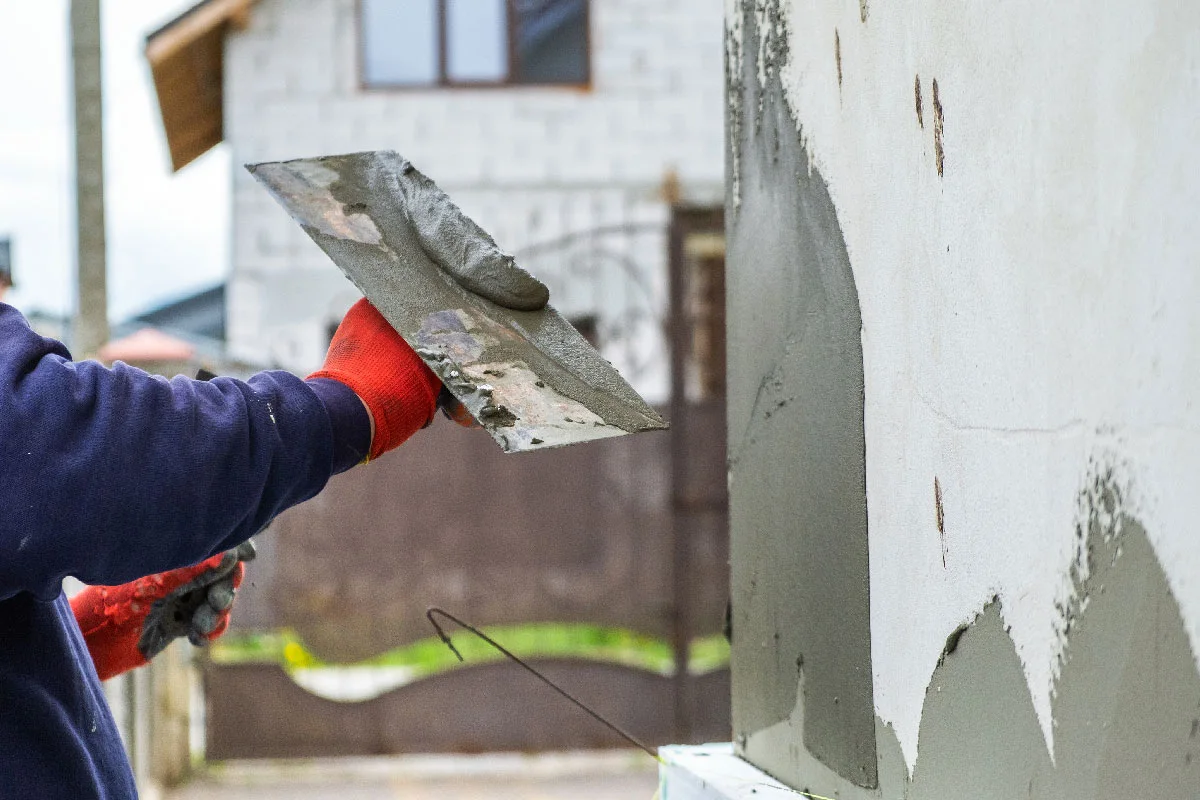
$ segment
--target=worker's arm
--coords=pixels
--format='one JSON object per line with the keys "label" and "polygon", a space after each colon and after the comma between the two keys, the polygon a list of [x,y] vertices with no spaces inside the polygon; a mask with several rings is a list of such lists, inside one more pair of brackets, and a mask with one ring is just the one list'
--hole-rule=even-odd
{"label": "worker's arm", "polygon": [[[244,382],[224,377],[205,382],[178,377],[170,381],[118,363],[112,370],[90,361],[74,363],[61,344],[34,334],[17,310],[0,303],[0,600],[25,590],[44,598],[55,597],[65,574],[92,584],[115,585],[198,562],[244,542],[281,511],[318,493],[332,474],[396,446],[433,415],[441,384],[375,310],[363,303],[353,308],[339,329],[324,370],[305,382],[285,372],[263,372]],[[494,302],[514,309],[535,310],[547,304],[547,288],[525,272],[425,177],[410,167],[401,182],[414,228],[422,247],[452,280]]]}
{"label": "worker's arm", "polygon": [[[363,403],[345,383],[325,378],[306,382],[285,372],[263,372],[244,382],[222,377],[206,383],[178,377],[169,381],[121,364],[109,369],[95,362],[73,362],[61,344],[34,334],[16,309],[0,304],[0,600],[25,590],[47,599],[56,595],[65,574],[93,584],[118,585],[143,576],[196,563],[245,541],[283,510],[318,493],[331,475],[358,462],[371,448],[370,419]],[[415,417],[430,418],[438,385],[429,372],[433,384],[384,382],[374,388],[396,405],[422,404]]]}

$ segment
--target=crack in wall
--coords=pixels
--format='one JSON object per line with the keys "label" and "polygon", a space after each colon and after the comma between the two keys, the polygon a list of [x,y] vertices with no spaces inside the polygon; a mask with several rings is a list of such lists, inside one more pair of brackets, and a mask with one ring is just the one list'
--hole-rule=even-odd
{"label": "crack in wall", "polygon": [[1080,435],[1092,430],[1083,419],[1076,419],[1054,426],[1010,426],[984,425],[968,423],[943,410],[918,389],[914,387],[913,393],[929,411],[956,431],[1001,434],[1026,435]]}
{"label": "crack in wall", "polygon": [[913,386],[911,391],[933,415],[956,431],[970,433],[983,433],[1003,435],[1062,436],[1075,436],[1088,434],[1107,435],[1132,435],[1200,433],[1200,425],[1174,425],[1170,424],[1138,425],[1123,424],[1118,426],[1077,418],[1052,426],[1041,426],[1025,425],[1021,426],[987,425],[967,422],[942,408],[917,387]]}

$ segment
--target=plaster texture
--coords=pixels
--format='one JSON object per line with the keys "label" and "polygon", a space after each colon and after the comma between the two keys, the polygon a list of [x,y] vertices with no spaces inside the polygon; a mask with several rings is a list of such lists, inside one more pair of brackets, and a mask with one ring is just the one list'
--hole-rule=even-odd
{"label": "plaster texture", "polygon": [[791,774],[790,747],[777,750],[751,734],[787,719],[798,709],[795,734],[810,753],[859,785],[873,787],[877,782],[870,647],[871,642],[863,424],[863,379],[858,300],[845,246],[825,183],[795,146],[796,130],[777,83],[760,87],[745,61],[740,172],[743,201],[728,228],[728,259],[734,266],[727,277],[729,332],[728,407],[732,590],[734,733],[742,747],[779,776]]}
{"label": "plaster texture", "polygon": [[[869,628],[858,634],[858,608],[843,609],[844,592],[819,611],[850,622],[846,642],[869,651],[879,789],[865,788],[847,760],[820,754],[806,701],[772,724],[740,730],[739,751],[790,786],[838,797],[1195,797],[1200,789],[1194,729],[1200,730],[1197,655],[1200,650],[1200,548],[1196,547],[1200,469],[1200,281],[1194,267],[1200,252],[1200,79],[1200,5],[1171,2],[947,4],[731,1],[727,5],[731,239],[752,213],[820,188],[827,191],[837,229],[816,234],[817,246],[843,240],[861,315],[863,406],[859,432],[830,423],[835,455],[863,436],[869,561]],[[799,370],[780,375],[761,351],[803,339],[814,316],[748,310],[755,282],[787,274],[804,287],[803,251],[778,227],[765,226],[766,241],[747,250],[730,249],[730,365],[733,542],[764,528],[827,477],[804,454],[739,473],[738,448],[762,380],[813,386],[809,403],[778,408],[776,429],[837,418],[841,412],[808,407],[847,403]],[[758,720],[754,683],[778,701],[781,676],[790,674],[802,699],[813,692],[812,676],[744,648],[790,653],[738,632],[738,601],[750,592],[734,552],[734,664],[757,664],[762,672],[734,674],[734,720]],[[754,601],[785,626],[810,601],[795,587]],[[846,349],[831,351],[817,373],[854,369]],[[811,539],[811,523],[801,514],[788,536],[799,550]],[[790,189],[761,165],[802,166]],[[800,204],[801,224],[830,219],[822,204]],[[855,544],[841,539],[829,555],[836,573]]]}

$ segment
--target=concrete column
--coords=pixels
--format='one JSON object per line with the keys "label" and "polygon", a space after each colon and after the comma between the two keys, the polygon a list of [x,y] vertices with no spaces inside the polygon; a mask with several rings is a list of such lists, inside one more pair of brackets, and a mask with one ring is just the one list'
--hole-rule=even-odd
{"label": "concrete column", "polygon": [[73,74],[77,216],[77,305],[71,346],[76,357],[92,356],[108,338],[104,199],[102,83],[100,0],[72,0],[70,10]]}

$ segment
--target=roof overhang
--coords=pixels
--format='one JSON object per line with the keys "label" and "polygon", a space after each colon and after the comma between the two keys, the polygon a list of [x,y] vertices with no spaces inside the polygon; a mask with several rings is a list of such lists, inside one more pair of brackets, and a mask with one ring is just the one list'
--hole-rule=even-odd
{"label": "roof overhang", "polygon": [[257,0],[204,0],[148,36],[145,51],[152,73],[173,168],[176,172],[223,140],[223,88],[224,38],[230,30],[240,30],[248,24],[251,8]]}

